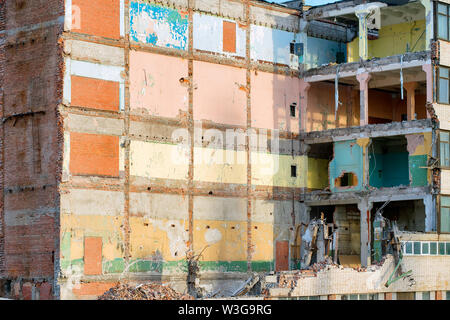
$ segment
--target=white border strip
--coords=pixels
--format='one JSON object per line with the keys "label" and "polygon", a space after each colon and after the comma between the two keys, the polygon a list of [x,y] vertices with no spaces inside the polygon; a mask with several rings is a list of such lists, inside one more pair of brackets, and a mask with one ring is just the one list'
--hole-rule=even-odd
{"label": "white border strip", "polygon": [[125,36],[125,32],[124,28],[125,24],[125,20],[124,13],[125,13],[124,0],[120,0],[120,36],[123,37]]}
{"label": "white border strip", "polygon": [[65,0],[65,11],[64,30],[66,31],[70,31],[72,28],[72,0]]}
{"label": "white border strip", "polygon": [[65,60],[65,70],[64,79],[63,98],[63,103],[70,106],[71,102],[71,59],[66,57],[64,60]]}
{"label": "white border strip", "polygon": [[86,77],[104,80],[110,81],[114,81],[122,83],[124,82],[120,74],[125,70],[121,67],[116,66],[104,65],[88,62],[75,60],[71,60],[71,75],[81,76]]}

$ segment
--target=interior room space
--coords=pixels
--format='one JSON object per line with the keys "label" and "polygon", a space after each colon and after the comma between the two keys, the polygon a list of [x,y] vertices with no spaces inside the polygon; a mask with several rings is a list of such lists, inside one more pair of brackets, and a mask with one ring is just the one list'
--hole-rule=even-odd
{"label": "interior room space", "polygon": [[[399,231],[421,232],[425,232],[425,222],[426,216],[424,203],[422,199],[414,200],[394,201],[390,202],[383,208],[382,212],[382,216],[392,222],[396,221]],[[373,222],[376,211],[385,203],[379,202],[373,203],[371,214]]]}
{"label": "interior room space", "polygon": [[333,158],[333,143],[319,143],[317,144],[311,144],[308,154],[308,185],[310,189],[317,190],[323,190],[329,187],[329,171],[328,169],[329,163]]}
{"label": "interior room space", "polygon": [[407,148],[407,139],[403,136],[390,136],[388,137],[381,137],[372,139],[371,143],[368,148],[369,154],[369,180],[370,186],[377,188],[389,187],[406,186],[410,185],[409,170],[409,154]]}
{"label": "interior room space", "polygon": [[[426,105],[426,85],[425,81],[406,81],[414,79],[408,75],[416,71],[410,70],[408,71],[404,70],[403,93],[401,88],[399,71],[386,72],[383,74],[377,74],[373,75],[369,83],[368,108],[368,124],[374,124],[396,122],[425,119],[427,118]],[[423,72],[422,76],[425,77],[425,73]],[[414,76],[415,80],[418,77]]]}
{"label": "interior room space", "polygon": [[360,239],[360,212],[357,206],[358,205],[351,204],[347,205],[340,205],[335,207],[334,216],[335,222],[337,229],[335,234],[337,239],[336,244],[337,255],[339,264],[346,266],[354,267],[360,265],[361,240]]}

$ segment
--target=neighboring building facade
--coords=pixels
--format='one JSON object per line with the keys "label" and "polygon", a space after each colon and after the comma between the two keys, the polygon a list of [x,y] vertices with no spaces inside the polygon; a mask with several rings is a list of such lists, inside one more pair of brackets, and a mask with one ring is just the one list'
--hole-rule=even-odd
{"label": "neighboring building facade", "polygon": [[[182,290],[195,284],[207,291],[233,292],[250,273],[303,269],[336,253],[335,261],[342,266],[357,265],[365,270],[360,272],[348,267],[318,272],[316,277],[300,277],[293,288],[274,287],[268,294],[273,297],[360,298],[391,298],[444,299],[450,290],[450,179],[450,150],[449,75],[450,61],[446,61],[450,14],[446,2],[406,1],[400,5],[388,5],[388,1],[364,4],[356,0],[315,7],[303,12],[299,1],[288,1],[287,7],[260,1],[230,0],[172,0],[162,1],[96,0],[54,0],[43,3],[36,1],[1,2],[0,11],[2,113],[1,149],[2,194],[0,217],[0,295],[26,299],[90,299],[101,294],[119,281],[165,281]],[[378,264],[386,252],[374,230],[376,212],[383,206],[384,217],[397,223],[404,246],[403,270],[411,270],[415,285],[400,280],[384,287],[397,262],[390,256]],[[328,227],[320,229],[313,251],[306,227],[322,217]]]}

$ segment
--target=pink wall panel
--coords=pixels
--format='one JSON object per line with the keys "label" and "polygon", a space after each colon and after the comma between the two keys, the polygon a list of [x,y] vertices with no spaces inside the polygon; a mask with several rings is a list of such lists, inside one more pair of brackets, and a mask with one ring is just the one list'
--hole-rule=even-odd
{"label": "pink wall panel", "polygon": [[194,120],[207,120],[224,124],[246,126],[246,94],[245,90],[246,82],[246,70],[244,69],[196,61],[194,63]]}
{"label": "pink wall panel", "polygon": [[187,82],[179,79],[187,79],[188,73],[188,69],[187,60],[150,53],[130,51],[130,95],[131,109],[136,112],[149,115],[173,118],[179,116],[180,111],[187,111],[189,102],[188,97],[188,87]]}
{"label": "pink wall panel", "polygon": [[[252,126],[257,128],[276,129],[298,132],[299,124],[299,111],[298,107],[299,99],[299,80],[298,78],[262,72],[251,72],[251,79],[252,89],[251,93],[252,115]],[[295,118],[290,116],[290,104],[297,103]]]}

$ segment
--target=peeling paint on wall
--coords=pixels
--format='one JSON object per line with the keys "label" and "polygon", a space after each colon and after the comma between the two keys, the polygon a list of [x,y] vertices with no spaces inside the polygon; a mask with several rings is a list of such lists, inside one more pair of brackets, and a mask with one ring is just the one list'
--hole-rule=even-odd
{"label": "peeling paint on wall", "polygon": [[165,47],[183,50],[187,50],[188,34],[188,23],[187,14],[173,9],[151,4],[138,2],[130,2],[130,36],[133,41],[149,44],[160,47]]}
{"label": "peeling paint on wall", "polygon": [[[358,145],[356,140],[350,140],[348,141],[340,141],[334,142],[334,159],[330,163],[329,169],[330,175],[330,188],[332,192],[351,191],[362,190],[363,174],[364,171],[363,166],[363,148],[359,145]],[[357,178],[358,184],[354,186],[342,187],[338,188],[335,184],[335,180],[343,175],[343,173],[353,173]]]}

